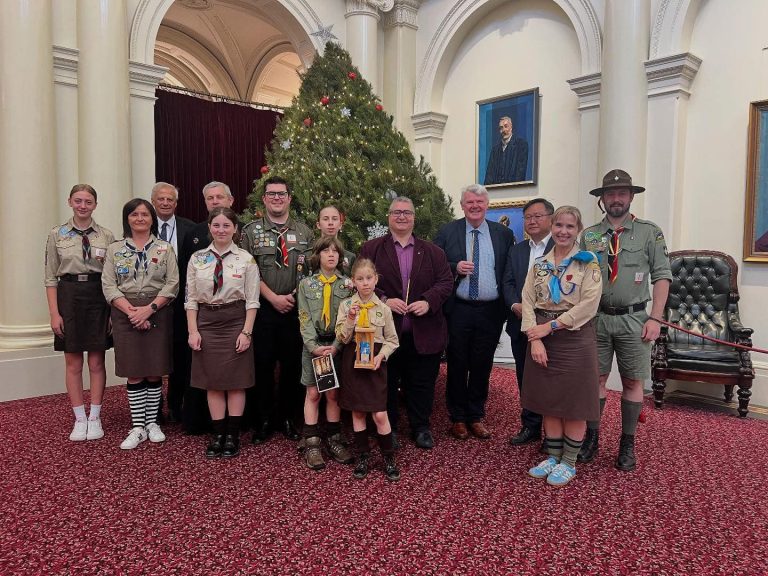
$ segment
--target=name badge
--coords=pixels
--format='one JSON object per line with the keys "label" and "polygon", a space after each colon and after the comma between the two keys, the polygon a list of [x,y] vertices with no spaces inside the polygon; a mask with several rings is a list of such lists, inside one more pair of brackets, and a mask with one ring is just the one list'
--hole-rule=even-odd
{"label": "name badge", "polygon": [[242,277],[242,275],[240,274],[232,274],[232,278],[237,279],[241,279]]}
{"label": "name badge", "polygon": [[99,248],[93,247],[92,250],[93,256],[97,258],[104,258],[106,254],[106,249],[104,248]]}
{"label": "name badge", "polygon": [[287,234],[287,241],[290,242],[296,242],[297,239],[295,234]]}
{"label": "name badge", "polygon": [[639,283],[643,282],[644,277],[644,273],[642,272],[637,272],[639,273],[635,273],[635,277],[634,279],[635,283]]}

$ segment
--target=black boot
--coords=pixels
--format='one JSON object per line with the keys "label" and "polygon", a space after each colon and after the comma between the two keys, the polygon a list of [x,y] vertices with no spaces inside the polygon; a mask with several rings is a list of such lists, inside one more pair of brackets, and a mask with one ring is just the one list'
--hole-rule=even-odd
{"label": "black boot", "polygon": [[393,453],[383,455],[385,466],[385,474],[388,481],[396,481],[400,480],[400,471],[397,465],[395,453]]}
{"label": "black boot", "polygon": [[369,470],[369,466],[370,452],[362,452],[358,457],[356,465],[354,469],[353,474],[354,478],[359,479],[364,479],[368,474]]}
{"label": "black boot", "polygon": [[586,431],[582,446],[577,457],[577,462],[582,463],[588,463],[594,460],[599,450],[599,429],[595,429],[587,428]]}
{"label": "black boot", "polygon": [[636,466],[636,458],[634,452],[635,435],[622,434],[620,442],[619,453],[615,465],[618,470],[629,472],[635,470]]}
{"label": "black boot", "polygon": [[225,438],[224,434],[214,434],[211,438],[211,440],[206,450],[205,455],[207,459],[214,459],[220,457],[222,454],[224,443]]}
{"label": "black boot", "polygon": [[222,453],[223,458],[231,458],[237,456],[239,453],[240,443],[239,434],[227,434],[225,437]]}

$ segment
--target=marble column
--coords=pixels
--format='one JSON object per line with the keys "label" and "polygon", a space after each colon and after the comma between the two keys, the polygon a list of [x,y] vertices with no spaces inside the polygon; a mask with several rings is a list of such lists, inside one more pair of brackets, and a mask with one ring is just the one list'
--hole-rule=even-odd
{"label": "marble column", "polygon": [[685,53],[650,60],[645,63],[648,81],[647,171],[644,183],[650,193],[646,198],[645,217],[659,225],[665,234],[669,251],[681,249],[682,224],[681,226],[684,186],[684,167],[688,100],[691,94],[691,86],[702,61],[691,53]]}
{"label": "marble column", "polygon": [[48,232],[58,221],[56,188],[54,88],[53,76],[52,9],[50,1],[28,0],[0,1],[0,173],[3,179],[2,193],[4,209],[0,211],[0,261],[4,270],[0,277],[0,350],[48,345],[52,340],[43,283],[44,273],[41,248]]}
{"label": "marble column", "polygon": [[568,80],[570,87],[578,95],[578,107],[580,120],[579,145],[578,200],[577,206],[581,212],[586,226],[601,219],[602,215],[596,205],[595,198],[587,193],[598,185],[602,176],[598,171],[598,159],[600,120],[600,103],[601,75],[597,73]]}
{"label": "marble column", "polygon": [[[650,0],[606,0],[601,76],[600,107],[599,177],[612,169],[620,168],[629,172],[637,183],[642,185],[646,169],[646,141],[647,83],[644,63],[648,57],[650,26]],[[638,211],[633,203],[633,212],[642,211],[642,206],[638,203]]]}
{"label": "marble column", "polygon": [[378,26],[380,18],[379,10],[386,12],[392,8],[394,0],[346,0],[346,48],[350,54],[354,65],[358,67],[364,79],[372,85],[374,93],[381,94],[378,61]]}
{"label": "marble column", "polygon": [[412,56],[416,53],[417,15],[421,0],[396,0],[393,8],[384,18],[384,81],[382,98],[385,108],[394,118],[394,126],[404,134],[410,143],[414,144],[414,133],[411,121],[416,83],[416,59]]}
{"label": "marble column", "polygon": [[154,109],[156,99],[155,90],[166,74],[167,68],[155,65],[130,62],[130,99],[132,179],[132,190],[134,196],[141,196],[149,199],[151,195],[151,189],[156,180],[155,175],[155,132]]}
{"label": "marble column", "polygon": [[78,80],[78,114],[79,164],[80,180],[93,185],[99,195],[99,204],[94,217],[118,235],[121,230],[121,209],[125,202],[135,195],[132,189],[131,172],[128,36],[126,0],[110,0],[109,2],[81,1],[77,3],[77,30],[79,49]]}

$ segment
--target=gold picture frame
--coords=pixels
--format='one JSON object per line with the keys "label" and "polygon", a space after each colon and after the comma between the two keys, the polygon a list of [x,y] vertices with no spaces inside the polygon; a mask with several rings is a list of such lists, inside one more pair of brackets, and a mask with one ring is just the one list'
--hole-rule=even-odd
{"label": "gold picture frame", "polygon": [[486,219],[504,224],[514,232],[516,243],[526,238],[524,230],[523,209],[524,205],[532,198],[524,198],[522,199],[509,199],[490,201],[486,215]]}
{"label": "gold picture frame", "polygon": [[743,260],[750,262],[768,262],[768,100],[763,100],[750,103],[747,173],[745,208],[745,218],[743,252]]}

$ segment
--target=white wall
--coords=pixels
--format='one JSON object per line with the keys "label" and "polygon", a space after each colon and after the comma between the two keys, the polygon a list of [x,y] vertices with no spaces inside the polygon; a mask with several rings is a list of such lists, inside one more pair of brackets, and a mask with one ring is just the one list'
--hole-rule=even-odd
{"label": "white wall", "polygon": [[[733,256],[740,267],[741,316],[744,324],[755,329],[753,340],[755,346],[768,348],[768,307],[764,304],[768,298],[768,264],[741,262],[744,220],[748,118],[750,101],[768,99],[768,35],[764,29],[768,18],[768,3],[763,0],[739,0],[739,2],[704,2],[694,25],[690,51],[704,61],[694,82],[688,110],[684,189],[682,201],[681,246],[686,248],[721,250]],[[768,405],[768,356],[753,353],[752,358],[757,370],[752,399],[757,404]],[[710,390],[714,395],[720,396],[719,387],[703,388],[699,385],[685,385],[692,391]]]}
{"label": "white wall", "polygon": [[457,50],[447,73],[441,112],[448,115],[443,141],[441,184],[444,190],[457,200],[461,187],[476,181],[476,101],[536,87],[540,89],[541,115],[538,181],[537,186],[522,186],[491,189],[491,199],[524,198],[542,195],[552,199],[555,204],[576,203],[578,194],[579,124],[576,95],[571,91],[566,80],[580,75],[580,52],[577,37],[566,14],[551,0],[522,0],[503,4],[483,17],[468,33]]}

